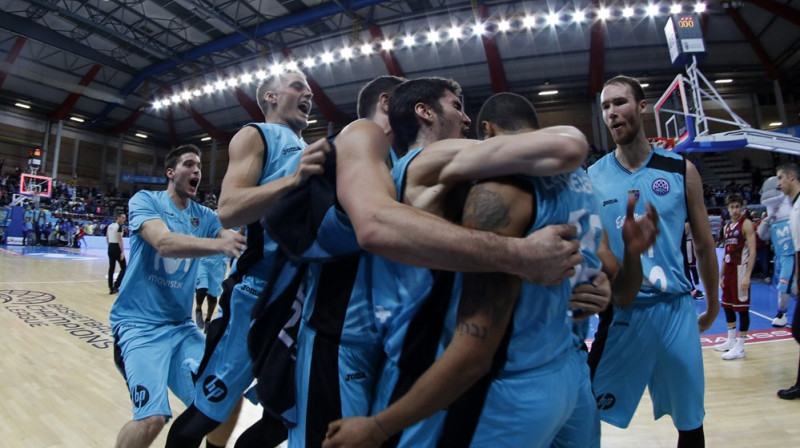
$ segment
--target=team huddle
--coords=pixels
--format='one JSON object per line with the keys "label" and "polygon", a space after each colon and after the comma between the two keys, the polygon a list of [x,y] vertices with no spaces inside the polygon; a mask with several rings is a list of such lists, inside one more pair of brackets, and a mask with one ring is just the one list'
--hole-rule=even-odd
{"label": "team huddle", "polygon": [[[717,262],[698,171],[683,157],[650,145],[641,126],[646,104],[640,83],[623,75],[608,80],[601,94],[602,115],[618,147],[584,171],[588,144],[582,133],[571,125],[540,128],[534,107],[522,95],[499,93],[484,102],[474,123],[479,141],[464,138],[472,122],[464,112],[458,84],[450,79],[378,77],[360,89],[358,119],[334,136],[307,145],[302,138],[312,106],[312,92],[302,72],[289,71],[264,78],[256,94],[266,122],[245,125],[229,143],[229,165],[222,184],[217,214],[192,200],[201,178],[200,151],[192,145],[177,147],[166,156],[167,191],[138,193],[130,200],[131,261],[111,313],[116,360],[130,391],[134,415],[117,436],[117,447],[149,446],[171,417],[168,388],[188,407],[170,426],[167,447],[226,446],[245,395],[263,405],[263,417],[237,439],[235,447],[273,447],[288,439],[289,447],[600,447],[600,421],[627,428],[647,386],[656,418],[669,414],[678,432],[678,447],[704,447],[704,378],[699,333],[709,328],[719,312]],[[236,258],[219,299],[221,317],[205,323],[206,337],[192,321],[194,284],[201,258],[219,254]],[[689,223],[708,307],[698,318],[684,268],[684,225]],[[591,350],[587,350],[588,316],[602,316]]]}

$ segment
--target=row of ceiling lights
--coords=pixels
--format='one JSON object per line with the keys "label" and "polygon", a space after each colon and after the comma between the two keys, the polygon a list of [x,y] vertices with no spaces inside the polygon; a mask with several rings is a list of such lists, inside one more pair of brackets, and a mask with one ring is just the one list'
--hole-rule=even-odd
{"label": "row of ceiling lights", "polygon": [[[16,102],[14,105],[17,107],[28,110],[31,109],[31,105],[23,102]],[[68,120],[74,121],[78,123],[84,123],[85,119],[81,117],[77,116],[70,116]],[[145,139],[149,136],[140,132],[133,134],[137,137]]]}
{"label": "row of ceiling lights", "polygon": [[549,26],[566,25],[570,23],[581,23],[592,20],[594,15],[601,21],[619,18],[628,19],[640,14],[649,17],[666,14],[701,13],[707,9],[705,3],[700,2],[693,5],[687,5],[676,3],[666,6],[651,3],[640,7],[629,6],[615,9],[602,7],[595,11],[588,8],[584,10],[554,12],[502,18],[472,25],[428,30],[421,30],[415,33],[372,41],[324,52],[318,56],[310,55],[297,61],[293,60],[272,64],[268,70],[262,70],[208,83],[201,87],[185,90],[179,93],[153,101],[154,110],[194,99],[230,88],[248,84],[256,80],[263,80],[269,74],[280,73],[285,70],[297,70],[301,64],[307,70],[323,64],[328,65],[340,60],[347,60],[362,56],[368,56],[380,51],[391,51],[398,47],[407,48],[427,44],[435,45],[443,41],[463,39],[494,32],[506,32],[527,30],[535,27],[540,18]]}

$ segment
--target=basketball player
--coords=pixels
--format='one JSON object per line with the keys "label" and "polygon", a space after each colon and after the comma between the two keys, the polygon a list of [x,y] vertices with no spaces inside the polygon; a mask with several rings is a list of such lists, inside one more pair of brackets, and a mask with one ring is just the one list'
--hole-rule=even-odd
{"label": "basketball player", "polygon": [[760,196],[761,202],[767,209],[767,215],[756,229],[759,238],[765,241],[771,241],[776,265],[774,270],[778,277],[776,289],[778,293],[778,311],[772,322],[773,327],[785,327],[788,322],[787,316],[790,296],[794,282],[795,264],[794,256],[795,250],[789,225],[789,219],[792,207],[789,197],[778,189],[778,180],[776,176],[772,176],[763,183]]}
{"label": "basketball player", "polygon": [[[222,292],[222,284],[228,268],[227,260],[223,255],[201,258],[197,279],[195,285],[195,322],[202,331],[212,320],[217,305],[218,299]],[[207,303],[207,315],[203,317],[202,305],[205,300]]]}
{"label": "basketball player", "polygon": [[[442,355],[401,398],[372,418],[353,418],[331,423],[325,446],[378,446],[391,436],[420,419],[428,416],[447,406],[489,369],[496,348],[504,333],[519,290],[517,286],[502,287],[506,275],[494,274],[466,275],[460,308],[456,302],[450,308],[459,310],[458,325],[452,341]],[[394,172],[399,187],[405,187],[404,201],[423,197],[432,198],[442,191],[442,184],[425,179],[443,171],[451,172],[454,165],[463,171],[471,163],[475,164],[472,174],[477,174],[480,167],[476,162],[500,158],[503,152],[479,146],[459,153],[454,159],[442,155],[444,142],[429,144],[422,150],[417,149],[401,160]],[[521,96],[506,93],[493,96],[484,105],[479,116],[479,123],[487,136],[518,134],[530,143],[545,132],[533,133],[538,125],[533,106]],[[409,319],[402,316],[418,310],[413,319],[423,319],[427,326],[436,324],[430,317],[437,297],[430,296],[424,305],[416,302],[410,293],[395,309],[383,308],[391,324],[387,326],[387,351],[391,355],[387,365],[395,364],[394,371],[403,370],[396,381],[398,386],[411,379],[408,370],[415,367],[408,342],[413,339],[417,345],[422,342],[416,334],[424,329],[409,322],[401,355],[392,357],[400,348],[395,340],[402,341],[404,329],[400,321]],[[439,444],[465,446],[481,437],[472,438],[477,416],[481,413],[481,405],[463,397],[449,409],[456,409],[452,420],[450,414]],[[581,135],[572,133],[567,126],[547,129],[560,132],[560,141],[553,134],[548,145],[549,152],[540,153],[538,159],[540,174],[578,168],[582,160],[579,156],[571,166],[568,157],[560,161],[557,156],[569,155],[570,139],[577,143],[584,140]],[[487,194],[482,185],[472,190],[465,206],[465,221],[479,227],[499,220],[486,218],[496,212],[516,208],[507,204],[486,207],[499,195]],[[591,314],[604,308],[610,293],[605,275],[601,273],[591,290],[578,288],[574,304],[584,307]],[[412,446],[437,445],[436,424],[422,423],[391,440],[390,445]],[[520,414],[527,439],[498,439],[495,433],[491,444],[530,446],[541,445],[533,440],[552,438],[553,432],[544,430],[543,425]],[[584,368],[583,391],[585,407],[591,414],[596,412],[585,363],[582,359],[576,363]],[[523,212],[516,210],[507,214],[522,231],[528,221]],[[472,398],[479,397],[492,377],[486,377],[471,394]],[[428,346],[415,350],[419,353],[436,348],[436,342],[429,341]],[[587,246],[583,259],[592,258],[597,264],[597,258]],[[433,272],[434,284],[442,285],[444,276]],[[524,208],[532,202],[530,198],[513,202]],[[402,281],[404,289],[413,289],[413,282]],[[491,432],[485,422],[480,436]],[[500,189],[506,193],[517,187],[510,185]],[[515,425],[508,419],[505,433]],[[519,407],[514,404],[504,408],[519,411]],[[458,422],[456,433],[452,433],[454,420]],[[560,201],[566,201],[568,194],[560,194]],[[567,331],[571,331],[569,323],[562,319]],[[425,194],[420,186],[430,183]],[[518,331],[531,333],[521,327],[517,321]],[[576,446],[589,446],[575,439]],[[459,414],[466,407],[471,408],[467,414]],[[505,141],[500,137],[486,143]],[[634,294],[638,288],[633,287],[628,294]],[[527,320],[531,319],[531,313],[524,313]],[[591,425],[592,421],[583,421],[583,425]],[[446,303],[450,298],[438,297]],[[511,343],[519,349],[519,342]],[[459,331],[472,328],[477,331]],[[575,420],[585,420],[583,415]],[[576,383],[572,389],[580,389]]]}
{"label": "basketball player", "polygon": [[[305,301],[299,337],[297,364],[298,425],[290,431],[290,446],[316,446],[322,442],[329,422],[343,416],[364,415],[369,412],[376,368],[381,367],[374,352],[383,353],[373,328],[372,304],[365,295],[370,289],[363,273],[365,260],[348,261],[335,268],[329,264],[320,268],[312,266],[310,272],[314,280]],[[439,266],[474,269],[476,257],[484,257],[489,263],[489,253],[472,253],[472,247],[463,245],[470,240],[479,246],[492,240],[396,202],[391,195],[394,189],[383,184],[387,171],[385,163],[392,131],[386,114],[390,95],[397,82],[379,78],[363,88],[359,98],[359,110],[375,111],[370,120],[360,120],[347,127],[335,140],[338,196],[355,228],[352,238],[367,242],[372,250],[394,257],[412,259],[423,265],[434,263]],[[556,253],[568,255],[574,243],[560,240],[550,228],[535,236],[547,235],[544,241],[536,240],[536,245],[545,245]],[[461,137],[466,119],[464,115],[450,113],[449,128],[440,131],[444,136]],[[422,256],[443,251],[460,254],[449,259]],[[442,111],[429,113],[429,120],[439,123]],[[350,210],[355,210],[354,215],[369,220],[360,223],[350,215]],[[323,287],[323,282],[336,282],[337,288]],[[328,230],[323,226],[318,237],[323,239]],[[441,234],[443,238],[429,239],[430,234]],[[339,377],[330,374],[332,369],[339,369]],[[372,213],[367,213],[366,206],[376,207]],[[357,188],[353,177],[356,173],[359,181]],[[319,297],[314,297],[312,289],[319,291]],[[459,236],[460,241],[453,241],[451,235]],[[566,270],[560,262],[556,269]],[[355,166],[362,169],[350,173]]]}
{"label": "basketball player", "polygon": [[[218,212],[222,225],[233,227],[247,226],[248,249],[237,263],[228,280],[232,286],[229,299],[222,298],[223,319],[218,319],[220,328],[213,330],[217,337],[208,339],[206,353],[198,375],[194,402],[174,423],[170,430],[166,447],[198,447],[204,436],[231,416],[244,391],[253,381],[252,362],[248,348],[248,336],[251,326],[251,313],[260,295],[266,290],[270,298],[276,297],[290,286],[298,283],[302,274],[297,264],[276,262],[277,245],[264,232],[258,222],[266,209],[292,187],[301,184],[310,176],[321,173],[325,156],[320,146],[308,148],[300,133],[308,126],[308,118],[312,105],[312,92],[302,71],[291,70],[265,77],[257,89],[257,100],[265,117],[265,123],[253,123],[242,128],[233,138],[229,146],[229,165],[222,183]],[[286,436],[286,429],[280,421],[270,421],[268,438],[260,441],[265,446],[278,445]]]}
{"label": "basketball player", "polygon": [[[199,149],[192,145],[184,145],[169,152],[165,158],[167,190],[158,192],[140,191],[129,202],[131,234],[131,272],[126,276],[117,299],[111,308],[110,320],[115,338],[115,360],[130,389],[134,418],[119,431],[116,447],[148,447],[171,416],[167,387],[188,406],[194,395],[191,367],[203,357],[204,338],[192,321],[192,292],[199,262],[192,259],[215,254],[237,257],[245,247],[245,237],[223,229],[213,212],[191,200],[195,194],[201,178]],[[209,436],[209,441],[218,446],[224,446],[230,431]]]}
{"label": "basketball player", "polygon": [[[720,286],[722,290],[722,303],[728,328],[728,336],[725,342],[714,347],[718,351],[725,351],[721,358],[727,361],[746,357],[744,345],[749,327],[750,290],[750,280],[755,260],[756,247],[755,234],[752,221],[743,214],[744,200],[741,195],[734,193],[726,196],[726,205],[732,220],[723,228],[725,253],[720,274]],[[736,336],[736,317],[738,313],[739,319],[739,337]]]}
{"label": "basketball player", "polygon": [[[800,172],[796,164],[792,163],[781,164],[777,169],[778,185],[778,189],[788,196],[792,204],[792,208],[790,216],[790,227],[793,241],[795,249],[800,248],[800,202],[797,200],[800,195]],[[787,389],[782,389],[777,392],[778,397],[784,399],[791,399],[800,398],[800,357],[798,363],[798,371],[796,383]],[[797,342],[800,343],[800,318],[798,318],[798,309],[796,305],[792,322],[792,334]],[[795,265],[794,278],[797,280],[800,267],[800,252],[795,252]],[[792,285],[794,294],[798,294],[798,286],[795,279],[795,284]]]}
{"label": "basketball player", "polygon": [[[108,251],[109,265],[108,276],[109,294],[111,295],[119,292],[119,288],[124,277],[127,266],[124,253],[122,230],[122,226],[126,220],[126,214],[120,213],[114,222],[109,225],[106,230],[106,238],[108,246]],[[114,273],[117,262],[120,266],[120,272],[116,280],[114,280]]]}
{"label": "basketball player", "polygon": [[[593,376],[593,388],[602,420],[622,428],[627,428],[646,386],[651,393],[656,419],[668,413],[679,432],[678,447],[703,447],[704,389],[703,363],[698,333],[711,327],[719,309],[717,294],[718,275],[715,249],[702,196],[702,182],[694,165],[678,155],[650,146],[641,121],[647,105],[641,85],[633,77],[617,76],[606,82],[601,94],[601,105],[604,120],[617,147],[588,169],[597,196],[602,204],[600,215],[614,254],[621,259],[623,244],[620,231],[625,220],[625,206],[630,196],[641,198],[660,209],[659,236],[652,248],[642,255],[644,281],[634,303],[626,308],[612,306],[601,315],[601,324],[589,355]],[[681,243],[687,218],[691,228],[702,283],[706,292],[707,310],[698,317],[690,292],[692,287],[685,275]],[[644,211],[637,205],[635,217]]]}

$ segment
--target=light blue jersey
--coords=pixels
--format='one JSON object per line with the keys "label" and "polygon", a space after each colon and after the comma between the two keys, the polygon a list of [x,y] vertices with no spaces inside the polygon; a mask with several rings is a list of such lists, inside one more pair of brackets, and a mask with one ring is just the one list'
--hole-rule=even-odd
{"label": "light blue jersey", "polygon": [[[223,316],[218,338],[207,340],[206,357],[196,383],[197,390],[194,406],[206,416],[218,422],[225,421],[245,390],[253,381],[253,364],[248,348],[248,335],[253,324],[251,314],[262,292],[269,287],[271,292],[269,302],[281,295],[292,282],[299,269],[294,263],[285,263],[271,285],[267,284],[275,265],[278,246],[257,223],[247,229],[247,250],[237,261],[230,276],[242,276],[241,281],[233,286],[229,301],[220,300]],[[306,144],[292,129],[285,125],[274,123],[253,123],[248,125],[258,129],[263,140],[265,151],[265,156],[258,185],[263,185],[271,181],[290,175],[296,170]]]}
{"label": "light blue jersey", "polygon": [[777,257],[784,257],[788,256],[793,257],[795,250],[792,240],[789,224],[789,219],[782,221],[773,223],[770,227],[770,236],[774,252]]}
{"label": "light blue jersey", "polygon": [[[510,336],[501,343],[494,360],[495,367],[489,383],[479,382],[457,402],[450,406],[440,437],[449,446],[549,446],[557,440],[557,446],[573,446],[588,447],[599,446],[599,422],[590,385],[589,371],[585,363],[585,353],[579,349],[581,342],[573,330],[573,320],[569,302],[574,286],[589,281],[602,270],[597,252],[603,233],[591,181],[582,169],[571,173],[548,177],[522,178],[530,184],[535,201],[535,218],[526,235],[548,225],[568,223],[576,227],[584,262],[576,267],[576,275],[558,285],[544,286],[523,282],[510,325]],[[456,330],[457,301],[453,301],[446,323],[446,335],[452,335]],[[468,411],[471,406],[481,409],[480,414]]]}
{"label": "light blue jersey", "polygon": [[602,420],[624,429],[629,424],[645,389],[650,392],[655,418],[669,414],[678,430],[693,430],[702,425],[704,414],[704,386],[703,363],[694,301],[689,292],[693,288],[684,272],[682,237],[688,216],[685,178],[687,162],[679,155],[654,147],[647,160],[634,172],[627,171],[617,160],[614,152],[609,153],[588,169],[602,206],[600,213],[612,250],[618,259],[622,259],[623,247],[621,229],[625,216],[628,196],[639,196],[635,216],[645,214],[645,203],[651,203],[659,212],[659,234],[653,247],[641,255],[644,278],[641,288],[633,304],[624,308],[610,307],[602,317],[589,359],[593,372],[593,388]]}
{"label": "light blue jersey", "polygon": [[659,212],[659,234],[654,245],[641,256],[644,278],[642,287],[636,299],[638,303],[669,299],[693,290],[685,273],[682,246],[684,226],[687,216],[687,209],[684,177],[686,169],[685,162],[681,156],[655,147],[641,169],[631,172],[624,168],[617,160],[613,152],[602,158],[589,168],[589,174],[602,204],[601,211],[602,224],[608,235],[611,249],[621,264],[624,248],[621,231],[625,217],[628,197],[633,194],[639,198],[633,214],[637,218],[646,214],[645,203],[652,203]]}
{"label": "light blue jersey", "polygon": [[222,292],[222,283],[225,279],[225,275],[228,269],[227,258],[224,254],[201,258],[197,278],[195,284],[195,290],[204,288],[207,289],[207,294],[213,297],[219,297]]}
{"label": "light blue jersey", "polygon": [[160,256],[156,250],[140,236],[139,230],[144,222],[154,219],[161,219],[170,231],[202,238],[214,238],[223,229],[213,211],[193,201],[182,211],[177,208],[166,191],[154,192],[141,190],[129,200],[129,215],[131,235],[130,257],[131,261],[128,272],[121,286],[120,293],[111,310],[110,321],[113,329],[123,322],[150,323],[154,324],[175,323],[191,320],[195,280],[200,260],[189,258],[169,258]]}

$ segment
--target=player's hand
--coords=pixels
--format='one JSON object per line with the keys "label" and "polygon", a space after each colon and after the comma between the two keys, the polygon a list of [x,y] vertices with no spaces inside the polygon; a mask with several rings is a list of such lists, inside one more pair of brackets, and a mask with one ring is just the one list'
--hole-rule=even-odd
{"label": "player's hand", "polygon": [[713,318],[709,315],[707,311],[703,311],[697,318],[699,327],[700,334],[706,331],[712,326],[715,316]]}
{"label": "player's hand", "polygon": [[575,274],[574,267],[582,262],[583,258],[579,251],[579,242],[576,237],[577,230],[574,226],[563,224],[550,225],[536,231],[524,239],[519,239],[516,249],[519,256],[518,270],[515,274],[532,283],[543,285],[553,285],[558,284]]}
{"label": "player's hand", "polygon": [[322,448],[379,448],[387,438],[383,432],[374,421],[374,417],[354,417],[334,421],[329,424],[325,439],[322,444]]}
{"label": "player's hand", "polygon": [[654,207],[649,203],[646,204],[646,214],[638,219],[634,218],[634,208],[638,199],[634,196],[629,196],[627,204],[626,217],[622,229],[622,236],[626,252],[634,257],[638,257],[653,245],[659,232],[658,224],[659,220],[658,214]]}
{"label": "player's hand", "polygon": [[236,258],[238,259],[241,254],[246,248],[246,237],[238,232],[230,230],[223,230],[217,239],[219,246],[219,252],[230,258]]}
{"label": "player's hand", "polygon": [[330,145],[327,138],[322,138],[307,147],[304,151],[297,167],[293,175],[294,181],[294,185],[299,185],[303,183],[312,176],[324,173],[324,165],[327,153],[330,151]]}
{"label": "player's hand", "polygon": [[601,272],[592,279],[591,283],[584,283],[576,286],[573,290],[569,305],[570,309],[579,309],[584,311],[582,317],[587,317],[605,310],[610,302],[611,298],[611,283],[606,274]]}

